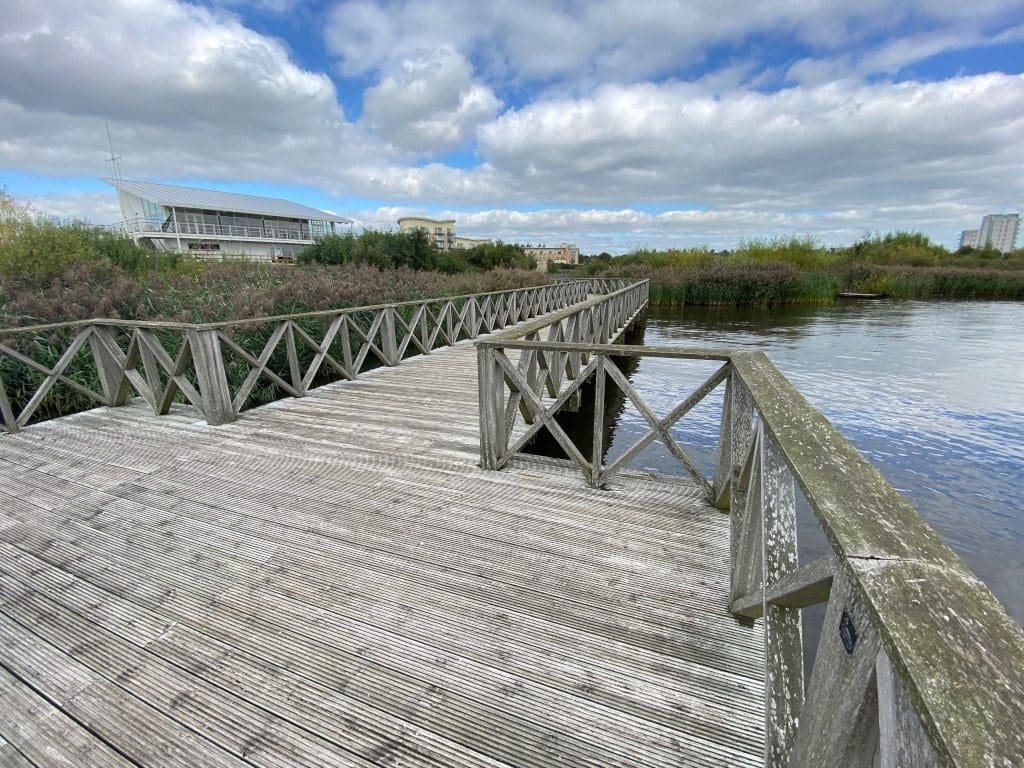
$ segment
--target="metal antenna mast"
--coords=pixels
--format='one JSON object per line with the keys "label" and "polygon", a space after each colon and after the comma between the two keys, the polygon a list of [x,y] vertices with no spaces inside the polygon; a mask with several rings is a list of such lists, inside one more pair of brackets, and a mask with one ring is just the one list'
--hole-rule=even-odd
{"label": "metal antenna mast", "polygon": [[115,154],[111,133],[109,126],[109,122],[106,122],[106,128],[110,152],[110,158],[106,161],[111,163],[112,167],[113,179],[120,181],[121,177],[119,162],[122,156]]}

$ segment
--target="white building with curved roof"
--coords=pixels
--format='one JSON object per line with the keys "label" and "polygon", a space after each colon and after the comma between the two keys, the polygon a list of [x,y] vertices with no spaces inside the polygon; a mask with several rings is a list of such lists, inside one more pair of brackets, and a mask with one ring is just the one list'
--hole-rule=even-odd
{"label": "white building with curved roof", "polygon": [[225,255],[242,256],[261,261],[292,261],[300,249],[321,236],[335,233],[337,225],[352,225],[352,220],[287,200],[148,182],[106,178],[102,180],[116,188],[123,217],[122,230],[138,243],[162,251],[177,251],[208,259],[220,259]]}

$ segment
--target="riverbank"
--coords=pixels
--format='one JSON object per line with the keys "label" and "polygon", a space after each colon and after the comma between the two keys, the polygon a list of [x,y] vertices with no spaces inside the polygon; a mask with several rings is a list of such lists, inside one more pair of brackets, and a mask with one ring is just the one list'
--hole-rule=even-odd
{"label": "riverbank", "polygon": [[791,304],[825,304],[834,302],[841,293],[876,294],[890,298],[979,298],[1024,299],[1024,250],[1004,255],[992,250],[961,249],[953,253],[918,233],[894,233],[864,239],[847,248],[826,248],[809,238],[747,241],[730,251],[714,251],[706,248],[672,249],[664,251],[639,250],[617,258],[605,254],[587,259],[574,273],[589,276],[599,275],[651,279],[651,303],[656,306],[706,305],[711,306],[757,306]]}
{"label": "riverbank", "polygon": [[764,264],[735,264],[655,268],[638,266],[606,270],[601,275],[651,279],[651,305],[667,307],[691,305],[718,306],[756,306],[794,304],[825,304],[835,302],[842,293],[873,294],[888,298],[949,298],[1024,299],[1024,270],[956,267],[923,267],[851,264],[831,269],[802,270],[794,265],[780,262]]}

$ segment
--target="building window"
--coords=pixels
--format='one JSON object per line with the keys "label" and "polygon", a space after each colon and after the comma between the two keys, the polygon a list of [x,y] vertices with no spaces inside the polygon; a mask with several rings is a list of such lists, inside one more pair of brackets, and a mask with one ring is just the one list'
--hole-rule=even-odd
{"label": "building window", "polygon": [[165,216],[163,207],[156,204],[149,200],[143,199],[142,202],[144,219],[156,221],[163,221]]}

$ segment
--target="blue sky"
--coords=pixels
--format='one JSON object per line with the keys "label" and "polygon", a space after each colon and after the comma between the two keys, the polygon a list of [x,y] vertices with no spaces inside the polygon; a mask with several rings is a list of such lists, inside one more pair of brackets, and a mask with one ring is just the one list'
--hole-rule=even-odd
{"label": "blue sky", "polygon": [[828,245],[847,244],[871,232],[917,229],[950,246],[985,213],[1021,210],[1024,188],[1024,4],[986,0],[964,5],[943,0],[774,2],[635,0],[476,2],[449,0],[315,2],[304,0],[178,2],[174,0],[53,0],[44,5],[0,0],[0,186],[41,212],[107,223],[119,218],[114,192],[96,179],[109,173],[106,126],[109,122],[126,177],[285,197],[353,217],[363,226],[388,227],[406,213],[454,216],[461,234],[534,242],[577,242],[585,253],[674,246],[729,247],[744,239],[811,235]]}

